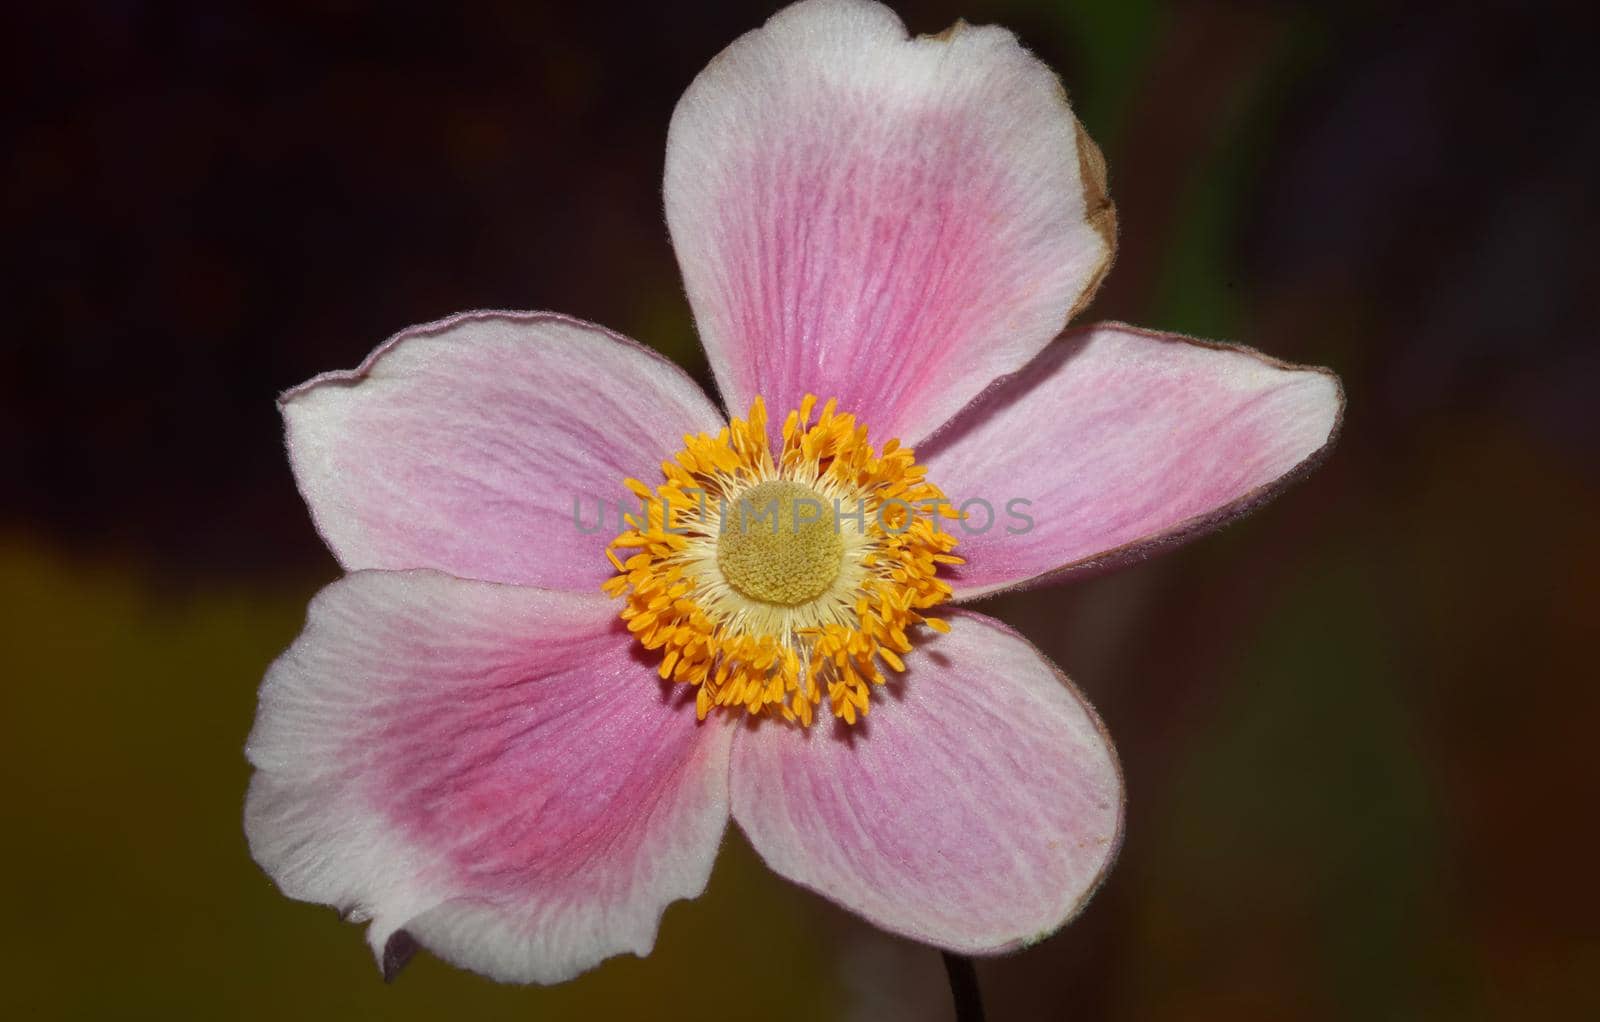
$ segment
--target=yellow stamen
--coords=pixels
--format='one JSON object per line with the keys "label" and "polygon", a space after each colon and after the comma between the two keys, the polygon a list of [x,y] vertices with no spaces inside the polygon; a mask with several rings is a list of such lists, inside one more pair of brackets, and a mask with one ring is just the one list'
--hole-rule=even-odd
{"label": "yellow stamen", "polygon": [[697,687],[696,709],[702,720],[717,706],[757,714],[772,712],[808,727],[825,694],[834,715],[850,724],[868,713],[871,686],[884,684],[883,666],[899,673],[912,646],[906,630],[920,623],[945,632],[946,622],[921,613],[949,599],[951,587],[936,576],[940,564],[960,564],[954,535],[939,528],[938,519],[958,517],[907,448],[892,440],[874,452],[866,428],[829,399],[813,422],[817,398],[809,394],[783,421],[781,447],[775,460],[768,442],[766,406],[756,397],[747,416],[715,435],[684,436],[684,450],[662,466],[663,482],[652,489],[636,479],[623,482],[643,503],[605,553],[617,573],[601,589],[625,600],[620,616],[645,649],[661,650],[660,677]]}

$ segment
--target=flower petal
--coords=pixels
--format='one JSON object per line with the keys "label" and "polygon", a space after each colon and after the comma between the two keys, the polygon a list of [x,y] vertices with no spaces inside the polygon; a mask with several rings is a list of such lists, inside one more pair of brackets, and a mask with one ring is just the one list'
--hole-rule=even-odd
{"label": "flower petal", "polygon": [[683,705],[635,658],[633,644],[604,598],[461,580],[433,572],[358,572],[326,588],[312,603],[305,631],[268,672],[247,753],[255,768],[244,823],[253,855],[289,897],[335,906],[354,920],[370,920],[369,943],[383,966],[403,958],[407,935],[456,964],[504,981],[556,983],[621,952],[648,953],[665,905],[703,891],[726,823],[729,727],[696,724],[693,704]]}
{"label": "flower petal", "polygon": [[[618,531],[618,501],[633,501],[621,484],[624,477],[658,477],[660,462],[678,448],[683,433],[721,430],[723,418],[696,385],[668,360],[600,327],[550,313],[472,312],[409,329],[386,341],[356,371],[325,374],[285,394],[281,402],[291,462],[301,490],[323,537],[346,570],[432,568],[462,577],[592,592],[613,572],[602,551]],[[609,525],[597,526],[599,500],[605,500]]]}
{"label": "flower petal", "polygon": [[862,0],[808,0],[784,9],[715,58],[680,99],[669,130],[664,193],[669,226],[703,341],[728,408],[740,410],[759,392],[778,422],[808,392],[839,399],[841,410],[862,414],[878,438],[916,442],[944,422],[996,376],[1016,370],[1041,349],[1088,300],[1110,263],[1116,233],[1100,155],[1080,129],[1056,76],[1002,28],[959,23],[937,37],[912,38],[888,8]]}
{"label": "flower petal", "polygon": [[1122,789],[1117,762],[1099,721],[1070,683],[1028,642],[996,621],[968,612],[954,614],[950,634],[933,639],[906,657],[907,673],[854,729],[818,725],[807,730],[770,724],[740,730],[734,740],[731,787],[734,818],[771,868],[893,932],[962,953],[998,952],[1040,940],[1074,916],[1098,884],[1115,852],[1121,833]]}
{"label": "flower petal", "polygon": [[957,599],[969,599],[1065,571],[1142,555],[1153,545],[1178,542],[1250,510],[1309,468],[1331,444],[1344,409],[1339,379],[1328,370],[1288,365],[1254,351],[1110,323],[1073,331],[1018,374],[993,387],[918,452],[934,479],[956,504],[981,500],[966,507],[970,517],[952,527],[962,539],[956,551],[968,562],[948,573]]}

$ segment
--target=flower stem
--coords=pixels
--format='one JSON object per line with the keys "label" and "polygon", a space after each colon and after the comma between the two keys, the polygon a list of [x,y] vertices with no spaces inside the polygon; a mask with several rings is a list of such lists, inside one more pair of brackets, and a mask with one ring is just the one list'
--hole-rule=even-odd
{"label": "flower stem", "polygon": [[984,1016],[981,994],[974,966],[970,958],[949,952],[941,952],[948,976],[957,1022],[983,1022]]}

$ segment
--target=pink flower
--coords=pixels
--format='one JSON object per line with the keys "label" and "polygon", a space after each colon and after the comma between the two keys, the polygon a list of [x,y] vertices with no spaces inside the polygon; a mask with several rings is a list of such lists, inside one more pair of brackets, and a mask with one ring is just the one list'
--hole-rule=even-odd
{"label": "pink flower", "polygon": [[[1253,507],[1327,449],[1343,408],[1337,378],[1240,349],[1109,324],[1060,333],[1110,267],[1116,234],[1100,156],[1073,116],[1055,76],[1002,29],[959,25],[939,37],[910,39],[890,10],[865,0],[806,0],[733,43],[688,88],[671,122],[665,173],[666,214],[703,343],[732,422],[674,365],[613,332],[552,313],[471,312],[405,331],[380,346],[357,371],[320,376],[282,398],[292,468],[319,530],[348,574],[316,596],[304,632],[267,673],[247,754],[256,768],[245,811],[252,854],[286,893],[368,922],[371,948],[388,966],[410,941],[501,981],[560,982],[619,952],[648,953],[665,906],[703,890],[730,815],[771,868],[887,929],[955,952],[992,953],[1036,942],[1075,915],[1105,874],[1120,839],[1123,797],[1118,765],[1099,720],[1066,678],[1021,636],[982,614],[933,608],[1150,551]],[[831,519],[776,529],[739,518],[763,500],[786,517],[814,499]],[[630,520],[594,531],[596,501],[634,500]]]}

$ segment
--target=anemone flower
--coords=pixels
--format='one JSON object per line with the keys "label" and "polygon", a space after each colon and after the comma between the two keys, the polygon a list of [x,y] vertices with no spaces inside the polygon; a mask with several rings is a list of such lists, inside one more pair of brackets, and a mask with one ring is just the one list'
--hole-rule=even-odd
{"label": "anemone flower", "polygon": [[729,418],[669,361],[606,329],[550,313],[471,312],[400,332],[353,371],[323,374],[282,397],[290,462],[315,524],[347,574],[313,599],[304,631],[267,673],[247,754],[255,768],[244,815],[252,854],[285,893],[369,922],[368,941],[387,972],[415,945],[500,981],[556,983],[621,952],[648,954],[666,905],[702,892],[730,817],[771,869],[885,929],[955,953],[995,953],[1037,942],[1075,915],[1105,874],[1120,840],[1124,801],[1118,763],[1098,718],[1065,677],[1023,637],[992,618],[946,606],[1167,545],[1255,505],[1327,448],[1343,408],[1337,378],[1240,349],[1111,324],[1061,332],[1110,267],[1116,231],[1102,163],[1053,74],[1001,28],[958,25],[937,37],[910,38],[890,10],[865,0],[805,0],[732,43],[691,84],[672,117],[665,164],[665,214],[697,325]]}

